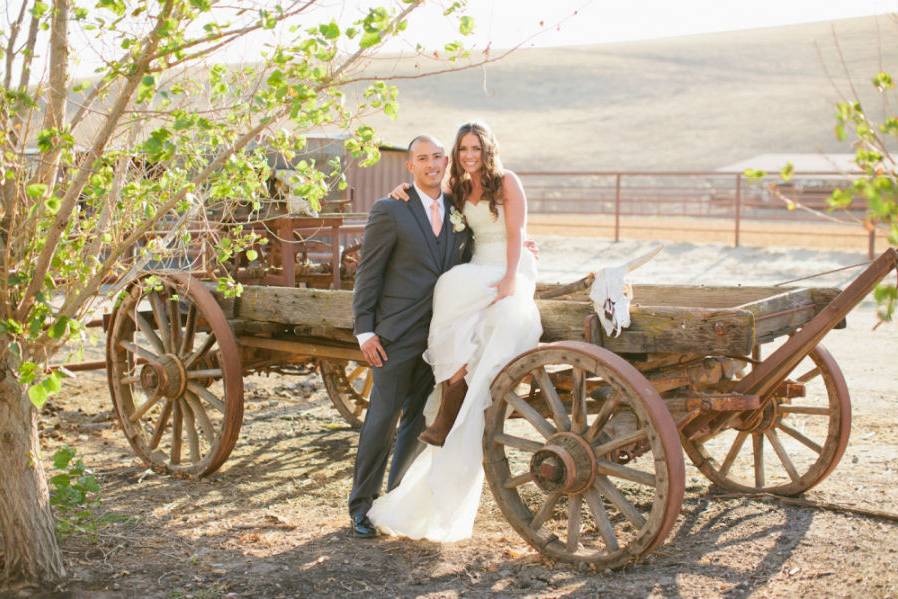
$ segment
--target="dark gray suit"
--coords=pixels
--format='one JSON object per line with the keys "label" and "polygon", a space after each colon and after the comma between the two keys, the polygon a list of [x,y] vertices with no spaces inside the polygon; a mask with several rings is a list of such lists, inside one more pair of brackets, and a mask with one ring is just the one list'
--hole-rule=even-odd
{"label": "dark gray suit", "polygon": [[397,437],[388,483],[389,490],[399,483],[402,474],[423,445],[416,438],[424,427],[423,407],[434,383],[431,368],[421,357],[426,347],[432,311],[433,290],[438,277],[453,266],[470,258],[472,244],[469,229],[454,233],[449,217],[451,203],[444,198],[445,215],[439,238],[435,236],[418,194],[412,187],[408,203],[387,198],[376,201],[370,211],[354,286],[353,305],[355,334],[374,331],[379,337],[389,359],[381,368],[373,368],[374,382],[366,418],[361,430],[349,505],[350,515],[365,514],[380,491],[394,433]]}

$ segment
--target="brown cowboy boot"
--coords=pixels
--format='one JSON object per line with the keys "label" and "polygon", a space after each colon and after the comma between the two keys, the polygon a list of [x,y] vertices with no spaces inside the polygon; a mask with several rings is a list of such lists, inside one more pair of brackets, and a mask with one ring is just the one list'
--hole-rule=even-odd
{"label": "brown cowboy boot", "polygon": [[464,376],[453,384],[443,383],[443,393],[439,410],[432,424],[418,436],[419,440],[430,445],[443,446],[445,440],[452,428],[459,412],[468,388]]}

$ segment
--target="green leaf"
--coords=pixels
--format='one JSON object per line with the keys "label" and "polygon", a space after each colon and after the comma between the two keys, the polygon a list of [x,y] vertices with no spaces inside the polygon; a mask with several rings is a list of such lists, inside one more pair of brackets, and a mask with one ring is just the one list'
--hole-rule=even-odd
{"label": "green leaf", "polygon": [[381,34],[378,30],[374,32],[368,32],[364,33],[361,39],[360,43],[360,47],[364,49],[377,45],[381,42]]}
{"label": "green leaf", "polygon": [[459,20],[459,31],[461,34],[466,36],[472,34],[474,30],[474,20],[471,16],[462,16]]}
{"label": "green leaf", "polygon": [[53,195],[46,199],[44,204],[49,214],[54,215],[58,212],[61,206],[61,199],[57,196]]}
{"label": "green leaf", "polygon": [[794,165],[790,160],[782,169],[780,173],[781,177],[784,182],[788,182],[791,179],[794,172]]}
{"label": "green leaf", "polygon": [[891,76],[885,72],[880,72],[874,77],[872,81],[874,86],[881,92],[894,87],[894,83]]}
{"label": "green leaf", "polygon": [[765,171],[761,170],[748,168],[743,171],[743,175],[747,178],[751,180],[759,180],[766,176]]}
{"label": "green leaf", "polygon": [[34,385],[28,388],[28,395],[31,402],[36,408],[41,409],[49,398],[49,394],[42,384]]}
{"label": "green leaf", "polygon": [[258,257],[258,253],[256,250],[252,249],[248,249],[245,253],[246,256],[249,261],[255,261]]}
{"label": "green leaf", "polygon": [[827,202],[832,209],[844,209],[851,205],[854,196],[850,190],[842,189],[834,189],[831,195]]}
{"label": "green leaf", "polygon": [[339,37],[340,33],[340,29],[338,25],[334,20],[329,23],[320,25],[319,28],[320,33],[327,39],[335,39]]}
{"label": "green leaf", "polygon": [[44,2],[40,0],[37,0],[34,4],[32,11],[33,16],[38,19],[42,17],[49,10],[49,6]]}
{"label": "green leaf", "polygon": [[53,458],[53,464],[56,469],[62,470],[66,468],[75,455],[75,451],[68,446],[63,446],[54,453]]}
{"label": "green leaf", "polygon": [[42,197],[47,193],[48,187],[47,185],[38,183],[34,183],[36,184],[31,184],[26,187],[26,194],[29,198],[34,200],[38,199]]}
{"label": "green leaf", "polygon": [[209,11],[211,8],[211,3],[207,0],[190,0],[190,5],[195,9],[205,12]]}

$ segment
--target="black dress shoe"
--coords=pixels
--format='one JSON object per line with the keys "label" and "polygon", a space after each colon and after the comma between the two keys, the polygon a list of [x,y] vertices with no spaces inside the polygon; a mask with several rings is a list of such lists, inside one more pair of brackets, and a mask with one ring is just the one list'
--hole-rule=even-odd
{"label": "black dress shoe", "polygon": [[358,515],[351,518],[351,527],[354,536],[358,538],[373,538],[379,535],[377,530],[366,515]]}

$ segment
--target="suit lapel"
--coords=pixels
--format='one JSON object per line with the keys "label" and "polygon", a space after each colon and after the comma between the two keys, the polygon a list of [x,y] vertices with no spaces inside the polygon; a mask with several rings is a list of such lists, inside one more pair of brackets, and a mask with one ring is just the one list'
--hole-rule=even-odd
{"label": "suit lapel", "polygon": [[452,204],[444,193],[442,197],[443,202],[444,212],[443,226],[446,231],[446,241],[443,256],[443,271],[447,270],[453,266],[453,258],[456,253],[455,245],[457,242],[457,237],[455,233],[453,225],[450,219],[451,209]]}
{"label": "suit lapel", "polygon": [[406,205],[413,215],[418,224],[429,251],[433,266],[439,271],[441,262],[437,244],[428,218],[424,210],[422,202],[414,187],[408,189],[410,198]]}

